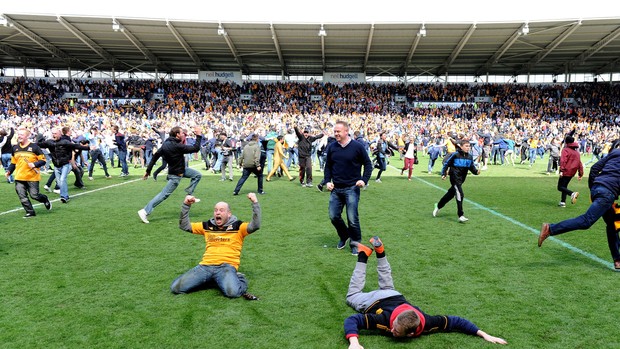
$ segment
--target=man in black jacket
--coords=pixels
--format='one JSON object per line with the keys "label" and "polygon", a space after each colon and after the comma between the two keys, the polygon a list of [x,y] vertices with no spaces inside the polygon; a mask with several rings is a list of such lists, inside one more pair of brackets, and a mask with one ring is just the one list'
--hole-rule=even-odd
{"label": "man in black jacket", "polygon": [[202,137],[202,130],[200,126],[195,126],[194,131],[196,138],[195,144],[191,146],[185,145],[185,140],[187,132],[180,127],[176,126],[171,129],[169,136],[155,154],[149,163],[143,178],[145,181],[150,175],[151,171],[157,160],[161,157],[167,162],[168,166],[167,184],[144,208],[138,211],[139,218],[145,223],[149,223],[147,216],[150,215],[154,208],[170,196],[174,190],[178,187],[181,177],[190,178],[190,184],[185,190],[188,195],[192,195],[202,176],[200,172],[185,166],[185,154],[195,153],[199,151]]}
{"label": "man in black jacket", "polygon": [[71,131],[70,128],[65,126],[61,128],[54,128],[52,131],[52,139],[44,141],[38,143],[39,147],[44,148],[49,148],[54,166],[55,175],[57,183],[60,188],[61,203],[67,203],[70,199],[68,191],[67,176],[72,170],[71,162],[73,158],[73,150],[89,150],[89,146],[75,143],[71,140],[70,135]]}
{"label": "man in black jacket", "polygon": [[324,134],[320,134],[316,136],[309,136],[310,128],[305,128],[303,134],[297,126],[294,129],[298,139],[299,174],[299,179],[302,187],[313,187],[312,180],[313,180],[312,171],[312,160],[311,156],[312,148],[312,143],[316,140],[322,138]]}

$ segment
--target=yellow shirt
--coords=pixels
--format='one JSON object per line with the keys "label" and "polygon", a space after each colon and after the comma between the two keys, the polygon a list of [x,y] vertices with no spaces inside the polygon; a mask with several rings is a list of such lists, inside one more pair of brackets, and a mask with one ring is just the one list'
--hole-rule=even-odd
{"label": "yellow shirt", "polygon": [[30,168],[27,163],[34,163],[38,161],[45,161],[45,156],[42,151],[36,143],[29,143],[24,146],[17,144],[13,146],[13,154],[10,162],[15,165],[15,169],[12,174],[15,180],[22,181],[40,181],[41,177],[39,168]]}
{"label": "yellow shirt", "polygon": [[216,227],[207,226],[207,222],[201,222],[191,223],[193,234],[204,235],[206,244],[206,248],[201,261],[199,264],[204,265],[220,265],[224,263],[230,264],[238,270],[240,263],[240,259],[244,238],[249,235],[247,228],[249,223],[240,221],[230,226],[225,231],[215,230]]}

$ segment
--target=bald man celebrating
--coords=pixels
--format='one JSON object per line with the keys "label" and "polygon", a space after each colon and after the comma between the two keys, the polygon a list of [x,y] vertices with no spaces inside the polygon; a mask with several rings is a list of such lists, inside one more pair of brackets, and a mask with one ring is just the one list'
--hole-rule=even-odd
{"label": "bald man celebrating", "polygon": [[242,273],[238,272],[240,257],[245,237],[259,229],[261,221],[261,210],[255,193],[250,193],[246,196],[251,202],[253,214],[250,223],[241,221],[232,213],[229,204],[225,202],[218,202],[214,208],[213,217],[205,222],[190,222],[189,213],[191,207],[197,200],[192,196],[187,194],[181,208],[179,229],[195,234],[204,236],[206,244],[205,252],[199,264],[174,280],[171,286],[171,292],[175,294],[184,294],[208,288],[214,283],[226,297],[233,298],[243,297],[252,300],[258,299],[247,292],[247,281]]}

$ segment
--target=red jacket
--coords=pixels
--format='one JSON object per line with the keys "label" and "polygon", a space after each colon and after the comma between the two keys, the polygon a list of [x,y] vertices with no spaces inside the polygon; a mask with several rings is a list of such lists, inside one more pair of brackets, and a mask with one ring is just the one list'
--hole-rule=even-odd
{"label": "red jacket", "polygon": [[580,159],[580,153],[577,151],[578,145],[577,143],[568,143],[562,150],[560,158],[560,170],[561,176],[572,177],[578,172],[580,178],[582,177],[584,172],[582,163]]}

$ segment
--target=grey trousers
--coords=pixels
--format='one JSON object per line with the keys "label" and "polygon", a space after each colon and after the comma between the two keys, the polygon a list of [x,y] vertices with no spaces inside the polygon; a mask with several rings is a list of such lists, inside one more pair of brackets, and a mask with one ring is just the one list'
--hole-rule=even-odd
{"label": "grey trousers", "polygon": [[377,266],[379,289],[369,292],[362,292],[365,285],[366,277],[366,263],[357,262],[351,278],[346,298],[347,304],[358,312],[362,313],[378,300],[402,294],[395,290],[391,273],[391,267],[386,257],[377,259]]}

